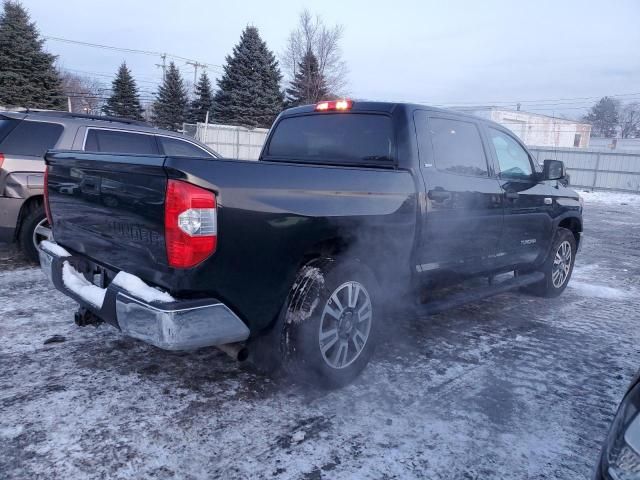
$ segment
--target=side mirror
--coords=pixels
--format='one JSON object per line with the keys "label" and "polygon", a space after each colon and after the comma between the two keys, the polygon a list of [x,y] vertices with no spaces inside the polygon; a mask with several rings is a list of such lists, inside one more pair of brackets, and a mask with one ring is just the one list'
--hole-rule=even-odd
{"label": "side mirror", "polygon": [[543,165],[543,180],[560,180],[566,178],[566,172],[564,164],[562,161],[557,160],[545,159]]}

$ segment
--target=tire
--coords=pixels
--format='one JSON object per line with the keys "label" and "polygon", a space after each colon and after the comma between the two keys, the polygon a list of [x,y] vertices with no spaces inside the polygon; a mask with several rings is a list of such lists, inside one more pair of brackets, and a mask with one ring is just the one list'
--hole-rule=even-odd
{"label": "tire", "polygon": [[22,221],[19,232],[18,241],[20,248],[30,261],[38,263],[39,257],[37,247],[37,243],[46,238],[51,238],[51,232],[48,225],[44,208],[42,205],[39,205],[31,210]]}
{"label": "tire", "polygon": [[354,380],[366,366],[375,348],[377,341],[381,313],[375,302],[378,287],[373,274],[358,262],[338,263],[329,259],[313,261],[300,270],[281,313],[281,330],[280,349],[283,365],[288,375],[297,381],[307,382],[328,389],[340,388]]}
{"label": "tire", "polygon": [[572,232],[566,228],[558,227],[549,255],[542,266],[538,271],[544,273],[545,278],[541,281],[524,288],[523,290],[534,295],[551,298],[559,296],[565,289],[570,279],[573,270],[577,248],[575,238]]}

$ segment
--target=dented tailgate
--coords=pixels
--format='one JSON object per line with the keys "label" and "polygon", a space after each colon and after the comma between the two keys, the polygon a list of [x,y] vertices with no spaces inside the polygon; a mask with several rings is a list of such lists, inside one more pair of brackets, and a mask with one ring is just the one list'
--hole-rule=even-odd
{"label": "dented tailgate", "polygon": [[160,266],[167,263],[164,236],[164,201],[167,179],[163,166],[164,157],[144,155],[117,155],[75,152],[50,152],[45,156],[49,166],[48,181],[49,204],[54,226],[54,236],[58,243],[107,265],[146,277]]}

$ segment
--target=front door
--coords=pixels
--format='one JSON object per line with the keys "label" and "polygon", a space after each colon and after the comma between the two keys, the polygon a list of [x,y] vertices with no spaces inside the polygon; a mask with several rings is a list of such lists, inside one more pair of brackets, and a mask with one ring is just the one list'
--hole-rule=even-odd
{"label": "front door", "polygon": [[498,175],[504,198],[504,232],[500,248],[506,264],[530,264],[545,256],[551,240],[552,224],[552,213],[554,198],[549,186],[540,180],[533,160],[524,147],[511,133],[499,128],[485,127],[498,170]]}
{"label": "front door", "polygon": [[457,117],[417,110],[414,115],[418,138],[421,169],[425,184],[427,205],[416,269],[420,273],[434,273],[448,271],[465,274],[478,272],[487,268],[498,251],[503,216],[501,188],[488,161],[478,125],[472,120],[462,120]]}

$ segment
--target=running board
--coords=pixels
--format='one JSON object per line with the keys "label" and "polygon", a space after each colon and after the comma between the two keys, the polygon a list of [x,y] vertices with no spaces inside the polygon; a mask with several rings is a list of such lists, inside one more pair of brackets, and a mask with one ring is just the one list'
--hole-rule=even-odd
{"label": "running board", "polygon": [[437,300],[424,304],[423,307],[427,314],[434,314],[460,306],[468,303],[477,301],[499,294],[544,280],[544,273],[540,272],[535,272],[527,274],[515,276],[508,280],[495,284],[484,287],[480,287],[454,294],[441,300]]}

